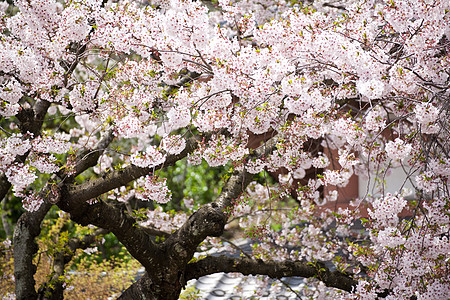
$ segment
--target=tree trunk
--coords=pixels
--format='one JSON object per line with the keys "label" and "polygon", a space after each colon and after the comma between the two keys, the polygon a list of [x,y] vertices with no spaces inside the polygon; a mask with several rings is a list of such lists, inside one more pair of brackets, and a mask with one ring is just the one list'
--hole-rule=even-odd
{"label": "tree trunk", "polygon": [[[158,279],[159,283],[154,280],[150,279],[147,272],[141,278],[122,293],[118,300],[177,300],[181,292],[182,286],[180,280],[176,280],[172,282],[165,281],[165,278]],[[164,268],[158,273],[163,274],[173,274],[173,271],[179,268],[179,266],[173,266],[173,267],[165,269]]]}
{"label": "tree trunk", "polygon": [[43,219],[50,208],[51,204],[44,202],[37,211],[24,213],[19,219],[16,225],[13,238],[14,250],[14,264],[15,286],[16,299],[37,299],[37,294],[35,290],[35,284],[34,275],[36,271],[36,267],[32,261],[34,256],[38,249],[34,239],[40,234],[40,225]]}

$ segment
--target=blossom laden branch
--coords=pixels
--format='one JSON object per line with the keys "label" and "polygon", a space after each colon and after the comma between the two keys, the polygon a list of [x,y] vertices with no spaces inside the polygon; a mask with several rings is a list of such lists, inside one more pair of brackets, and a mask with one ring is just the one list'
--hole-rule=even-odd
{"label": "blossom laden branch", "polygon": [[[68,193],[65,199],[67,203],[81,204],[89,199],[93,199],[109,191],[127,184],[132,181],[148,174],[153,171],[163,167],[172,165],[179,160],[185,157],[196,149],[200,140],[200,136],[194,136],[186,141],[186,146],[182,152],[176,155],[168,155],[164,163],[162,163],[153,168],[143,168],[133,165],[128,166],[121,170],[115,171],[111,171],[102,175],[102,177],[87,182],[80,185],[72,186],[68,187]],[[206,134],[204,137],[208,139],[210,135]]]}
{"label": "blossom laden branch", "polygon": [[[214,203],[223,211],[229,209],[235,199],[244,191],[246,187],[252,180],[252,176],[248,173],[244,170],[234,173],[229,179],[227,183],[223,188],[221,193]],[[277,134],[252,152],[248,159],[253,159],[266,157],[276,149],[276,145],[278,141],[278,135]]]}
{"label": "blossom laden branch", "polygon": [[105,134],[103,138],[99,141],[94,149],[90,150],[88,149],[84,151],[77,157],[76,162],[76,166],[74,172],[75,173],[70,176],[75,177],[77,176],[87,169],[96,165],[101,155],[107,148],[110,145],[114,138],[114,132],[110,128]]}
{"label": "blossom laden branch", "polygon": [[[75,2],[42,1],[38,4],[17,0],[14,16],[0,7],[0,18],[5,29],[0,40],[0,122],[2,139],[0,143],[0,198],[9,191],[22,198],[25,209],[36,199],[30,193],[52,176],[40,195],[45,201],[42,207],[55,203],[79,223],[108,227],[146,267],[148,273],[144,285],[135,284],[140,291],[139,297],[177,299],[186,279],[184,268],[204,238],[222,234],[229,209],[245,189],[258,199],[254,209],[259,213],[269,210],[275,212],[263,221],[269,231],[282,222],[282,231],[265,235],[265,248],[257,247],[253,252],[267,251],[267,258],[324,261],[341,254],[346,262],[367,267],[370,277],[359,281],[354,297],[376,297],[376,290],[387,287],[392,297],[449,298],[447,227],[449,162],[448,155],[448,40],[446,36],[450,5],[447,0],[423,1],[398,0],[389,2],[357,1],[345,7],[345,14],[336,7],[322,5],[318,11],[290,6],[279,1],[270,9],[256,0],[224,2],[208,8],[199,1],[171,0],[171,6],[145,7],[121,0],[102,4],[98,1]],[[167,179],[157,179],[153,170],[161,169],[183,157],[184,133],[220,131],[229,135],[220,134],[198,147],[191,157],[194,164],[205,160],[211,168],[226,166],[230,161],[240,167],[230,177],[218,198],[198,210],[174,233],[166,235],[136,226],[136,221],[118,200],[130,199],[128,195],[157,202],[156,206],[169,201]],[[372,233],[362,237],[367,243],[349,244],[350,224],[361,217],[339,207],[335,213],[317,207],[345,195],[341,191],[354,175],[379,179],[378,183],[358,204],[372,210],[364,227]],[[402,165],[420,202],[414,204],[405,200],[403,192],[388,195],[388,172]],[[100,137],[96,129],[115,126],[115,139],[122,153],[91,151],[93,144]],[[34,247],[33,240],[41,222],[27,212],[18,224],[24,231],[23,240],[16,234],[19,246]],[[257,150],[245,161],[252,135],[271,136],[276,131],[284,136],[274,143],[278,151]],[[247,186],[252,174],[265,169],[271,172],[290,172],[280,178],[280,186],[272,186],[268,180],[253,190]],[[272,208],[279,201],[290,206],[283,195],[294,190],[290,195],[302,204],[295,212],[278,215]],[[113,160],[117,165],[134,164],[123,168],[109,171],[88,182],[83,176],[73,177],[93,166],[96,174],[111,167]],[[409,223],[397,218],[401,211],[385,204],[395,197],[406,211],[416,208]],[[18,258],[18,275],[28,266],[34,274],[30,258],[36,250],[30,249],[25,259]],[[17,276],[18,285],[33,291],[32,274],[27,277]],[[245,230],[261,221],[244,217],[238,226]],[[149,176],[131,191],[128,184],[145,174]],[[290,252],[289,245],[305,247],[299,254]],[[165,242],[155,242],[154,235],[165,235]],[[337,235],[329,227],[334,220],[337,225]],[[291,183],[293,178],[302,180],[301,187]],[[326,152],[337,153],[337,164]],[[320,279],[328,280],[318,264]],[[307,222],[309,226],[298,228],[298,222]],[[65,118],[63,126],[57,125],[59,118]],[[67,167],[61,172],[58,160]],[[279,187],[281,192],[271,193],[271,189]],[[29,293],[21,290],[19,298]]]}
{"label": "blossom laden branch", "polygon": [[[178,261],[179,264],[184,265],[192,258],[199,244],[209,236],[219,236],[223,234],[224,228],[228,218],[227,211],[233,203],[233,200],[238,198],[246,188],[254,177],[243,169],[241,171],[237,171],[229,178],[218,197],[214,202],[204,205],[187,220],[180,229],[167,238],[163,246],[175,252],[174,256]],[[252,154],[250,158],[260,158],[269,154],[275,149],[278,136],[275,136],[255,150]]]}

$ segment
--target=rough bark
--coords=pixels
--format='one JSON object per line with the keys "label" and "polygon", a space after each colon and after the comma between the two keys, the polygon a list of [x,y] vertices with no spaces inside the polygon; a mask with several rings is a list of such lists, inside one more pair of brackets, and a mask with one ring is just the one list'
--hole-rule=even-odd
{"label": "rough bark", "polygon": [[[148,270],[152,270],[152,282],[158,283],[152,286],[153,290],[159,291],[161,295],[165,293],[157,287],[164,287],[163,290],[167,291],[167,287],[174,283],[168,282],[163,274],[153,271],[162,269],[168,264],[167,260],[161,259],[168,256],[167,250],[154,242],[154,231],[137,226],[136,221],[127,213],[124,205],[104,202],[95,198],[108,191],[126,184],[144,175],[149,174],[152,169],[131,166],[119,171],[112,171],[97,180],[93,180],[79,186],[71,184],[70,180],[61,180],[55,191],[58,195],[54,202],[63,210],[70,213],[73,220],[78,223],[84,225],[92,224],[110,230],[121,241],[133,256]],[[155,168],[157,169],[172,164],[186,156],[198,146],[198,137],[193,137],[187,141],[187,145],[183,152],[178,155],[169,155],[165,163]],[[99,155],[84,154],[91,155],[77,159],[80,163],[76,170],[77,175],[87,168],[95,164]],[[97,150],[91,153],[99,152],[103,149],[102,144],[109,144],[100,142]],[[181,290],[181,283],[177,283],[176,291]]]}
{"label": "rough bark", "polygon": [[89,168],[95,166],[98,162],[98,160],[104,151],[110,144],[114,140],[114,135],[113,130],[108,130],[101,140],[97,143],[95,150],[86,150],[78,156],[74,174],[71,176],[75,177],[77,176]]}
{"label": "rough bark", "polygon": [[100,201],[93,204],[85,203],[76,207],[66,206],[64,200],[58,203],[60,208],[70,213],[73,221],[85,226],[91,224],[107,229],[113,233],[125,246],[133,257],[140,261],[143,266],[147,268],[152,268],[156,266],[158,255],[160,251],[158,246],[154,243],[150,234],[136,223],[135,219],[128,214],[124,205],[108,203]]}
{"label": "rough bark", "polygon": [[154,294],[153,296],[152,287],[152,282],[147,273],[145,273],[143,277],[142,277],[133,284],[122,293],[118,300],[149,300],[158,299]]}
{"label": "rough bark", "polygon": [[36,100],[33,108],[26,109],[22,109],[17,116],[18,120],[20,121],[19,126],[20,129],[23,134],[27,134],[27,132],[33,133],[34,138],[41,134],[40,133],[44,120],[44,118],[50,105],[50,102],[43,100]]}
{"label": "rough bark", "polygon": [[36,299],[37,295],[35,289],[35,284],[34,275],[36,271],[36,266],[31,262],[38,248],[35,242],[35,238],[40,234],[40,225],[51,206],[51,204],[44,202],[37,211],[24,213],[19,219],[16,225],[13,238],[14,248],[14,264],[15,286],[16,299]]}

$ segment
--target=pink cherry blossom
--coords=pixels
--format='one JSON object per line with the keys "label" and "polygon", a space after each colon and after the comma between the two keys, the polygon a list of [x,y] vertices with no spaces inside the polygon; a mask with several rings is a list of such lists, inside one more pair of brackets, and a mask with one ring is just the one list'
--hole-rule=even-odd
{"label": "pink cherry blossom", "polygon": [[186,145],[186,141],[185,140],[182,136],[178,135],[172,135],[164,138],[161,142],[161,148],[171,154],[176,155],[182,152],[184,149]]}
{"label": "pink cherry blossom", "polygon": [[369,215],[373,218],[383,226],[396,225],[398,221],[397,215],[401,212],[406,205],[406,200],[400,196],[396,196],[388,193],[385,197],[375,199],[372,204],[374,210],[369,210]]}
{"label": "pink cherry blossom", "polygon": [[14,192],[19,193],[21,192],[31,184],[34,182],[37,177],[34,172],[29,165],[24,165],[20,163],[16,163],[8,168],[5,173],[6,177],[7,177],[9,182],[13,185]]}
{"label": "pink cherry blossom", "polygon": [[140,152],[136,153],[131,156],[131,163],[139,167],[144,168],[149,167],[153,167],[157,166],[161,164],[166,160],[166,156],[162,153],[154,146],[148,146],[145,152]]}
{"label": "pink cherry blossom", "polygon": [[402,160],[408,156],[412,149],[411,145],[406,143],[401,139],[396,137],[395,141],[389,141],[386,145],[386,151],[388,156],[393,159],[397,160]]}
{"label": "pink cherry blossom", "polygon": [[147,176],[143,179],[139,188],[136,193],[136,197],[143,200],[148,201],[150,200],[159,203],[165,203],[169,202],[171,198],[171,194],[166,184],[166,179],[164,178],[161,179],[153,176]]}
{"label": "pink cherry blossom", "polygon": [[[27,211],[20,221],[30,220],[47,208],[46,201],[71,214],[73,221],[100,226],[126,221],[110,229],[147,268],[152,290],[166,293],[152,295],[157,298],[178,298],[181,292],[180,274],[188,275],[195,256],[200,264],[209,262],[195,251],[237,248],[211,235],[244,236],[255,242],[244,258],[265,260],[269,276],[271,263],[294,263],[326,261],[324,268],[334,272],[315,272],[298,294],[310,298],[374,299],[384,292],[388,299],[449,299],[449,187],[450,166],[448,134],[449,96],[449,0],[341,1],[337,3],[262,0],[218,1],[99,1],[16,0],[14,4],[0,3],[0,184],[0,191],[8,205],[18,197]],[[187,159],[189,172],[173,179],[188,180],[203,160],[219,174],[208,191],[208,199],[176,197],[174,204],[165,174],[175,174],[181,159]],[[156,230],[166,231],[144,241],[148,251],[133,244],[142,232],[138,227],[124,233],[120,228],[133,222],[135,215],[116,211],[117,207],[134,208],[134,201],[148,209],[135,221],[148,229],[144,237]],[[333,290],[325,285],[339,285],[325,278],[337,274],[351,280],[345,291]],[[268,278],[248,277],[265,287]],[[18,242],[28,234],[14,234]],[[15,287],[23,285],[18,275]],[[362,231],[352,227],[361,222]],[[158,282],[168,283],[166,291]],[[238,272],[241,264],[231,264]],[[182,183],[173,188],[187,188]],[[19,225],[18,232],[28,227]]]}

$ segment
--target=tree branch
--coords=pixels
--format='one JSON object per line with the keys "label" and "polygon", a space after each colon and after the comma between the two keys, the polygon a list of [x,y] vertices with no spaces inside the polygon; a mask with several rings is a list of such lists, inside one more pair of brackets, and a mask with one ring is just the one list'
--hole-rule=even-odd
{"label": "tree branch", "polygon": [[[170,285],[174,291],[177,284],[180,288],[185,285],[184,268],[193,256],[199,244],[208,236],[218,236],[222,235],[228,217],[226,213],[227,208],[232,205],[232,200],[237,198],[245,189],[252,179],[252,176],[246,176],[245,168],[242,171],[236,172],[232,175],[226,184],[217,200],[201,207],[198,211],[191,215],[181,228],[166,238],[164,242],[161,246],[162,253],[166,253],[166,260],[162,262],[165,267],[164,274],[159,274],[158,268],[149,269],[146,265],[146,270],[152,270],[152,274],[151,278],[160,281],[160,285]],[[139,298],[143,290],[151,288],[144,279],[142,282],[138,281],[129,287],[120,299],[132,299]],[[271,140],[254,151],[250,158],[261,157],[268,154],[275,149],[277,138],[272,138]],[[177,293],[171,296],[167,295],[168,299],[179,294]]]}
{"label": "tree branch", "polygon": [[[71,214],[71,218],[76,222],[83,225],[92,224],[102,228],[106,228],[112,232],[125,246],[134,257],[147,269],[154,269],[158,264],[163,263],[158,259],[162,256],[160,247],[152,241],[152,235],[148,233],[148,230],[136,225],[136,220],[127,213],[124,205],[104,202],[94,199],[106,192],[124,185],[150,172],[153,168],[141,168],[134,166],[128,166],[123,170],[110,172],[99,178],[78,186],[74,185],[66,185],[62,184],[59,188],[61,193],[61,197],[58,206],[63,210]],[[185,149],[179,155],[169,155],[165,163],[158,166],[154,169],[160,168],[166,165],[172,165],[177,161],[185,157],[197,147],[199,137],[192,137],[187,141]],[[88,199],[96,202],[93,204],[86,203]]]}
{"label": "tree branch", "polygon": [[[221,193],[215,203],[219,207],[225,212],[232,204],[235,199],[244,191],[247,186],[251,181],[253,177],[244,170],[243,171],[237,172],[231,176],[226,184],[223,188]],[[276,149],[276,145],[278,140],[278,135],[276,135],[253,151],[253,152],[248,159],[261,158],[266,156]]]}
{"label": "tree branch", "polygon": [[152,286],[152,282],[148,275],[147,271],[143,276],[125,290],[117,300],[134,300],[157,299],[157,297],[153,294],[151,286]]}
{"label": "tree branch", "polygon": [[[71,214],[71,219],[82,225],[92,224],[96,226],[110,230],[128,250],[143,266],[149,268],[154,267],[157,263],[157,259],[161,254],[158,245],[153,242],[152,237],[145,229],[137,225],[136,220],[127,213],[124,205],[119,203],[109,203],[101,201],[91,204],[85,202],[76,206],[72,204],[68,205],[66,201],[62,200],[57,204],[61,209]],[[63,191],[62,199],[66,198]]]}
{"label": "tree branch", "polygon": [[[179,160],[185,157],[195,149],[198,147],[199,137],[194,136],[187,140],[185,149],[179,155],[169,155],[164,163],[152,168],[143,168],[132,165],[126,167],[122,170],[108,172],[101,177],[76,186],[71,186],[65,200],[68,204],[78,206],[86,201],[97,197],[111,190],[125,185],[138,178],[148,174],[153,170],[159,169],[165,166],[173,165]],[[205,136],[209,137],[210,135]]]}
{"label": "tree branch", "polygon": [[350,292],[357,284],[357,280],[355,280],[348,275],[336,271],[332,272],[321,263],[311,263],[295,261],[280,261],[280,262],[256,260],[245,257],[234,258],[223,256],[213,257],[215,256],[209,256],[201,260],[188,264],[186,268],[185,276],[186,280],[197,279],[202,276],[220,272],[238,272],[244,275],[267,275],[272,278],[278,278],[296,276],[307,278],[314,277],[322,281],[327,286],[336,288]]}
{"label": "tree branch", "polygon": [[[39,209],[35,212],[25,212],[19,219],[14,232],[14,259],[16,283],[16,293],[17,299],[28,299],[38,297],[34,288],[35,282],[33,277],[36,269],[32,262],[33,257],[37,250],[37,246],[34,241],[40,232],[40,224],[53,203],[59,202],[60,190],[55,196],[52,182],[57,178],[53,175],[46,186],[40,193],[42,197],[47,199],[41,205]],[[107,135],[96,147],[100,149],[92,157],[99,156],[112,140],[111,136]],[[36,116],[45,115],[44,111],[48,110],[48,106],[43,105],[36,105]],[[81,165],[86,168],[95,161],[91,158]]]}
{"label": "tree branch", "polygon": [[[24,109],[15,117],[20,121],[19,126],[23,134],[30,132],[36,137],[39,135],[44,121],[44,118],[50,105],[50,102],[43,100],[37,100],[33,108],[34,109]],[[0,173],[0,202],[2,201],[10,189],[11,185],[6,176]],[[29,151],[22,156],[16,157],[16,161],[25,161],[29,153]]]}
{"label": "tree branch", "polygon": [[98,162],[98,160],[104,151],[114,139],[114,135],[113,130],[108,130],[102,139],[99,141],[94,150],[86,150],[81,153],[77,159],[77,163],[75,169],[75,173],[73,176],[74,178],[89,168],[95,166]]}
{"label": "tree branch", "polygon": [[[225,185],[216,201],[203,206],[186,221],[180,229],[167,238],[164,244],[165,248],[173,252],[173,258],[177,264],[184,265],[189,262],[193,256],[199,244],[208,236],[219,236],[223,233],[226,222],[228,218],[227,213],[227,209],[231,207],[233,200],[237,199],[251,181],[253,177],[246,173],[245,169],[233,173]],[[276,145],[277,137],[274,137],[258,148],[252,153],[251,158],[264,156],[273,151]]]}

